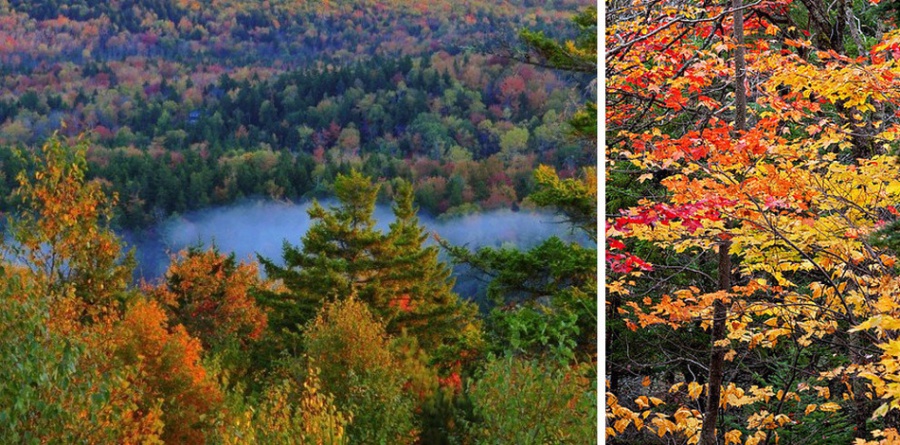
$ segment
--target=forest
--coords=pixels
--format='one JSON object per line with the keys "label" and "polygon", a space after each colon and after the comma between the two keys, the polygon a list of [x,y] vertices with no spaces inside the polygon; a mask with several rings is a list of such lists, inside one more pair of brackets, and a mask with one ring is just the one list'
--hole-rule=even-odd
{"label": "forest", "polygon": [[[142,229],[177,213],[259,196],[283,201],[326,196],[337,174],[356,169],[372,177],[403,178],[413,183],[418,204],[431,214],[454,216],[489,209],[519,207],[534,188],[530,173],[541,164],[550,165],[569,177],[581,166],[596,164],[596,151],[566,139],[564,122],[590,94],[585,88],[594,79],[590,73],[544,69],[537,65],[516,63],[527,55],[516,33],[523,28],[565,39],[576,39],[578,33],[566,16],[579,7],[578,2],[432,2],[428,8],[405,8],[402,2],[341,1],[321,4],[279,0],[257,9],[256,2],[213,2],[208,7],[196,2],[145,1],[120,3],[117,7],[53,2],[0,2],[0,145],[37,146],[55,131],[68,137],[86,134],[94,143],[88,153],[90,177],[109,180],[108,192],[120,195],[115,224],[128,229]],[[4,152],[0,161],[0,210],[15,208],[8,198],[22,161]]]}
{"label": "forest", "polygon": [[897,159],[900,130],[900,9],[895,1],[824,2],[815,0],[737,0],[720,3],[685,1],[613,1],[607,3],[604,59],[606,66],[605,146],[606,382],[605,435],[610,444],[900,444],[900,304],[897,231],[900,170]]}
{"label": "forest", "polygon": [[[577,1],[430,2],[368,1],[130,0],[110,3],[0,0],[0,209],[4,217],[0,259],[0,444],[589,444],[598,442],[598,237],[597,116],[597,8]],[[214,246],[197,245],[174,253],[162,278],[136,281],[137,254],[123,242],[122,231],[140,231],[189,211],[251,199],[307,202],[308,225],[285,241],[280,255],[243,258]],[[499,209],[542,209],[584,243],[549,236],[532,247],[455,245],[425,229],[419,212],[451,225],[455,216]],[[454,292],[454,266],[463,265],[486,286],[487,302]],[[376,219],[376,209],[389,206],[392,217],[386,226]]]}

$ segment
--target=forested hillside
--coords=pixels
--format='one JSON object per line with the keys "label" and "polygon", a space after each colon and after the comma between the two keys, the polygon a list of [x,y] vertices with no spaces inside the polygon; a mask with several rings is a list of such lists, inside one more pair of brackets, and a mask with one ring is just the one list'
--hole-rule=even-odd
{"label": "forested hillside", "polygon": [[[527,249],[508,244],[472,250],[429,233],[419,218],[420,209],[452,223],[452,216],[502,207],[543,209],[578,239],[597,240],[596,104],[597,8],[577,2],[421,2],[165,1],[73,2],[0,0],[0,187],[5,234],[0,240],[0,444],[588,444],[597,442],[597,246],[549,236]],[[250,196],[284,200],[312,198],[307,214],[278,257],[239,258],[214,246],[197,245],[173,254],[163,278],[135,283],[136,251],[125,247],[118,232],[148,226],[191,209],[224,204]],[[454,265],[464,265],[487,286],[488,301],[481,306],[454,291]],[[378,224],[377,204],[390,206],[391,222]],[[258,218],[251,230],[266,231],[266,218]]]}
{"label": "forested hillside", "polygon": [[[336,175],[356,168],[373,177],[401,177],[413,182],[418,203],[431,214],[455,214],[518,205],[534,188],[529,174],[539,163],[554,165],[566,175],[596,162],[596,154],[568,141],[560,124],[594,90],[586,89],[592,77],[518,64],[508,56],[525,53],[516,33],[527,27],[561,39],[576,35],[569,21],[579,2],[431,2],[408,7],[407,2],[200,2],[146,1],[112,2],[0,2],[0,145],[37,146],[55,131],[67,136],[86,134],[94,143],[88,154],[91,176],[109,180],[107,190],[120,195],[119,224],[129,228],[145,227],[175,212],[229,203],[248,195],[290,200],[326,194]],[[21,161],[2,153],[0,194],[8,196]]]}
{"label": "forested hillside", "polygon": [[606,116],[607,382],[606,433],[610,443],[788,444],[896,444],[900,439],[898,279],[897,206],[900,195],[900,169],[897,161],[900,126],[900,59],[897,3],[893,2],[749,1],[724,2],[611,2],[606,12]]}

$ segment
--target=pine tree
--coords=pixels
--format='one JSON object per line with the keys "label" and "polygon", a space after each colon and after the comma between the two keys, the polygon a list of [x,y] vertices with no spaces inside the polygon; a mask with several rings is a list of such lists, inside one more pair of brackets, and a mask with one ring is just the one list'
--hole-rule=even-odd
{"label": "pine tree", "polygon": [[408,182],[399,181],[393,209],[396,220],[390,226],[391,251],[386,259],[387,265],[386,273],[381,283],[383,289],[394,296],[388,305],[391,310],[388,314],[388,331],[393,333],[405,331],[418,339],[420,345],[427,351],[435,352],[443,346],[443,351],[455,357],[462,349],[473,348],[479,339],[478,326],[474,324],[477,310],[474,304],[461,301],[452,290],[455,280],[451,278],[451,269],[438,259],[439,249],[437,245],[423,246],[428,236],[419,222],[416,209],[413,204],[413,188]]}
{"label": "pine tree", "polygon": [[474,322],[476,309],[473,305],[461,302],[452,291],[453,282],[446,265],[438,261],[437,247],[422,247],[427,237],[416,216],[411,185],[401,182],[397,199],[393,209],[396,219],[387,234],[377,229],[373,215],[380,186],[355,171],[346,176],[338,175],[334,188],[340,205],[327,210],[315,201],[308,211],[313,223],[299,247],[285,243],[283,253],[284,266],[278,266],[268,259],[260,257],[268,276],[283,283],[286,292],[263,294],[264,303],[274,308],[271,325],[288,343],[325,302],[345,299],[352,295],[368,305],[387,327],[390,335],[398,335],[405,331],[416,337],[426,351],[433,352],[443,346],[458,352],[460,347],[475,346],[478,341],[478,329]]}
{"label": "pine tree", "polygon": [[284,268],[264,257],[259,258],[268,276],[281,281],[288,292],[275,294],[271,293],[264,294],[264,303],[274,308],[272,326],[276,331],[283,330],[295,332],[305,323],[312,318],[324,302],[345,297],[355,292],[365,296],[367,302],[371,300],[370,292],[365,289],[371,282],[372,252],[380,250],[384,236],[375,229],[373,214],[378,188],[360,175],[353,173],[349,176],[339,176],[335,183],[335,193],[341,204],[339,207],[326,210],[315,200],[308,212],[313,224],[302,239],[302,247],[295,246],[285,241],[283,248]]}

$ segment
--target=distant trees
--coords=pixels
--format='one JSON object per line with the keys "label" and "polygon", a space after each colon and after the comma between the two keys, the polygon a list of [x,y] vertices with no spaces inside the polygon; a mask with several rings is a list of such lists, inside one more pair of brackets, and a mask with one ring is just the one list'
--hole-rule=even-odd
{"label": "distant trees", "polygon": [[[490,183],[486,194],[468,194],[461,203],[433,185],[459,174],[473,183],[472,169],[488,169],[487,177],[501,173],[510,177],[523,165],[532,170],[539,161],[564,169],[574,159],[590,159],[572,143],[549,145],[541,123],[532,117],[546,109],[562,113],[568,93],[560,91],[541,101],[523,101],[501,84],[511,83],[522,91],[545,91],[546,85],[559,82],[551,72],[541,73],[508,63],[492,63],[483,55],[467,55],[468,64],[454,63],[457,57],[442,51],[434,55],[359,61],[329,68],[313,67],[278,70],[264,77],[253,71],[223,74],[215,66],[199,66],[194,70],[167,60],[141,59],[126,64],[115,60],[90,62],[83,67],[65,61],[58,73],[47,73],[43,89],[32,89],[15,103],[0,102],[0,144],[41,142],[55,129],[69,135],[87,131],[96,145],[88,156],[92,176],[110,180],[109,190],[118,193],[117,223],[132,229],[155,223],[159,217],[252,196],[294,199],[316,195],[339,173],[355,167],[371,177],[403,177],[413,184],[423,210],[436,214],[477,206],[488,208],[513,205],[531,192],[529,182]],[[398,166],[411,166],[423,159],[439,161],[440,169],[420,176]],[[273,153],[280,157],[278,168],[245,161]],[[7,181],[17,173],[15,165],[1,164]],[[477,69],[477,76],[466,77],[470,68]],[[384,157],[397,162],[379,162]],[[517,104],[513,113],[508,102]]]}

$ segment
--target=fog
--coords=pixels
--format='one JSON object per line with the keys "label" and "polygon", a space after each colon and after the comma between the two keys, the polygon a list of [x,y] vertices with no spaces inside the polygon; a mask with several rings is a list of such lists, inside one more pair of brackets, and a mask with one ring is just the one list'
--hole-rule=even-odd
{"label": "fog", "polygon": [[[284,239],[294,245],[300,245],[302,237],[311,225],[307,212],[310,202],[299,204],[266,201],[251,201],[231,206],[194,212],[171,218],[167,222],[137,234],[123,233],[126,243],[136,248],[138,263],[136,278],[151,281],[159,279],[164,274],[169,262],[169,255],[191,246],[210,246],[214,243],[222,252],[234,253],[239,261],[256,260],[256,252],[280,264]],[[576,238],[557,215],[545,212],[497,210],[446,220],[439,220],[420,213],[418,218],[428,232],[436,233],[442,238],[455,245],[465,245],[472,249],[485,246],[495,247],[508,246],[528,248],[553,235],[585,243],[589,242],[586,237]],[[376,206],[375,217],[378,228],[386,232],[394,217],[389,205]],[[479,292],[461,270],[456,271],[459,293],[470,294]],[[326,208],[337,205],[337,201],[325,200],[319,202]]]}

